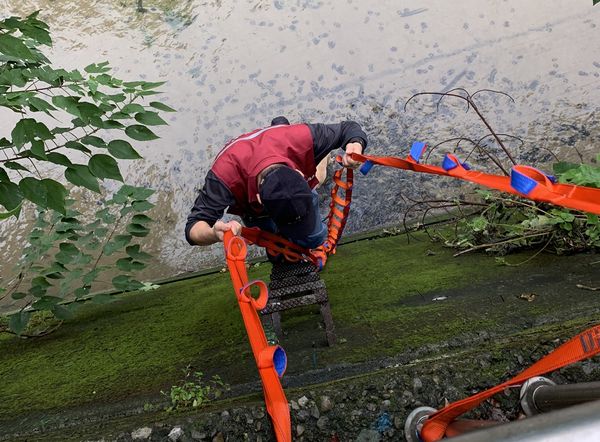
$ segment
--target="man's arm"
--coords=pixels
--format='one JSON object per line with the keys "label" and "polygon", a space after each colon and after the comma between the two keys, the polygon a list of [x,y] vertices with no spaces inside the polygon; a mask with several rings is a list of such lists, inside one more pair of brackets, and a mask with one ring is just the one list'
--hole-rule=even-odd
{"label": "man's arm", "polygon": [[188,234],[188,241],[196,245],[206,246],[218,242],[223,241],[224,232],[227,231],[232,230],[235,235],[239,235],[241,232],[241,225],[239,222],[232,220],[226,223],[220,220],[216,221],[212,227],[206,222],[206,221],[200,220],[193,224]]}
{"label": "man's arm", "polygon": [[[313,145],[315,156],[315,160],[317,164],[333,150],[342,147],[347,153],[362,153],[367,146],[367,135],[361,128],[359,124],[353,121],[346,121],[336,124],[308,124],[313,138]],[[359,164],[352,160],[346,155],[343,156],[343,164],[348,167],[355,167]]]}
{"label": "man's arm", "polygon": [[223,215],[226,208],[235,204],[235,200],[232,194],[229,190],[216,176],[212,171],[209,171],[206,177],[204,185],[198,196],[188,217],[185,229],[186,240],[192,245],[209,245],[217,242],[222,241],[224,232],[228,230],[233,229],[234,234],[239,234],[241,230],[241,225],[236,221],[230,221],[227,223],[219,220]]}

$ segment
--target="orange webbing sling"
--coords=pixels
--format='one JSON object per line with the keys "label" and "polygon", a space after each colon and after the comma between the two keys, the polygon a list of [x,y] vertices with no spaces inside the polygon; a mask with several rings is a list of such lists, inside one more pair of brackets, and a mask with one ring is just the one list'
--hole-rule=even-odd
{"label": "orange webbing sling", "polygon": [[425,442],[433,442],[442,439],[450,422],[478,405],[485,400],[509,387],[521,384],[532,377],[541,375],[571,364],[588,358],[600,353],[600,324],[579,334],[513,378],[501,384],[472,396],[453,403],[439,410],[427,418],[420,433],[421,439]]}
{"label": "orange webbing sling", "polygon": [[[334,185],[331,191],[331,196],[330,209],[327,220],[328,234],[326,241],[316,249],[312,250],[312,254],[320,259],[320,269],[325,265],[327,258],[330,254],[335,254],[338,242],[341,237],[346,224],[350,209],[352,196],[353,178],[353,170],[349,168],[341,168],[336,171],[333,177]],[[342,179],[344,170],[346,171],[346,180]],[[342,159],[337,157],[338,163]],[[343,191],[343,197],[339,194]]]}
{"label": "orange webbing sling", "polygon": [[532,167],[520,165],[513,166],[510,177],[490,174],[470,170],[467,164],[461,163],[453,154],[447,154],[443,161],[442,167],[420,164],[419,160],[427,146],[423,143],[418,142],[413,144],[410,155],[406,159],[355,154],[349,154],[353,159],[364,163],[360,170],[365,174],[376,164],[407,170],[425,173],[448,176],[468,181],[501,191],[510,193],[536,201],[549,203],[573,209],[600,214],[600,189],[568,184],[557,184],[555,179]]}
{"label": "orange webbing sling", "polygon": [[258,246],[267,248],[272,255],[283,254],[286,259],[291,262],[304,261],[310,261],[319,266],[318,258],[312,254],[310,250],[297,245],[284,238],[270,232],[264,231],[257,227],[242,227],[241,236],[249,242]]}
{"label": "orange webbing sling", "polygon": [[[239,306],[262,383],[266,407],[272,422],[277,441],[282,442],[291,442],[291,421],[288,403],[279,379],[285,372],[287,360],[284,350],[279,345],[269,345],[267,340],[257,311],[264,309],[268,299],[268,290],[266,284],[261,281],[248,282],[246,263],[247,248],[244,240],[230,231],[225,231],[223,241],[227,263]],[[254,298],[251,293],[252,286],[258,287],[260,292],[258,298]]]}

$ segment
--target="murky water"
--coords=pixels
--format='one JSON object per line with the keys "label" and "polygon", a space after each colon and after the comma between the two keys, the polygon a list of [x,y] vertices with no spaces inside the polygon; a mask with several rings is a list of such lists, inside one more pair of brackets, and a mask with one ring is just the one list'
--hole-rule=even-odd
{"label": "murky water", "polygon": [[[122,79],[165,80],[163,100],[178,110],[159,131],[160,141],[135,144],[145,158],[124,171],[135,183],[158,189],[155,232],[148,242],[160,261],[145,275],[150,279],[197,269],[221,260],[221,248],[189,248],[183,236],[184,220],[215,154],[226,140],[268,123],[272,117],[283,113],[292,121],[333,122],[351,118],[362,123],[370,137],[370,153],[405,155],[411,142],[417,139],[435,143],[454,136],[482,137],[485,129],[472,112],[465,114],[463,104],[447,100],[436,113],[433,98],[422,98],[402,107],[415,91],[446,91],[460,86],[472,92],[481,89],[498,89],[510,94],[515,100],[483,93],[478,95],[479,104],[496,130],[525,138],[526,144],[511,143],[518,159],[529,164],[549,160],[547,148],[560,155],[573,157],[576,147],[587,160],[599,151],[600,55],[599,34],[600,6],[592,7],[592,0],[510,0],[485,2],[466,0],[452,2],[383,0],[375,2],[352,0],[327,1],[311,0],[143,0],[144,12],[139,12],[136,0],[0,0],[0,14],[27,14],[37,9],[51,26],[55,43],[50,55],[56,66],[78,69],[94,61],[108,60]],[[395,171],[375,169],[366,179],[359,176],[348,230],[355,231],[401,220],[406,207],[400,195],[416,198],[435,193],[449,182]],[[20,248],[24,229],[14,222],[2,232],[3,274],[9,272]],[[0,133],[7,133],[12,127],[2,114]]]}

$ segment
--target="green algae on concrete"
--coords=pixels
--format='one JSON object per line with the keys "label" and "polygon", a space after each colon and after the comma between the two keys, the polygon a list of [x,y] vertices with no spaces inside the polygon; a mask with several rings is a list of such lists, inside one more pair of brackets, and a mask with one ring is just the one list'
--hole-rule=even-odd
{"label": "green algae on concrete", "polygon": [[[136,397],[145,398],[155,396],[180,380],[182,368],[189,364],[209,375],[219,374],[226,383],[234,384],[254,381],[258,378],[228,274],[209,275],[164,285],[154,291],[121,296],[117,302],[106,305],[85,305],[55,333],[39,339],[27,340],[3,336],[0,340],[0,375],[4,381],[0,386],[0,422],[33,412],[53,413],[63,409],[98,404],[119,403]],[[538,301],[531,303],[498,292],[499,283],[512,284],[510,290],[520,290],[515,281],[548,266],[555,265],[545,290],[550,292],[556,278],[574,269],[555,270],[562,258],[544,257],[517,268],[496,265],[493,259],[475,254],[452,258],[452,252],[429,242],[423,235],[420,241],[407,242],[404,236],[380,238],[340,246],[321,275],[327,284],[335,324],[340,344],[331,348],[325,346],[318,308],[311,306],[284,313],[282,325],[286,334],[281,342],[289,356],[288,372],[292,375],[326,365],[362,362],[389,356],[448,340],[455,336],[486,330],[498,333],[505,329],[533,325],[536,315],[551,315],[554,309],[568,306],[572,315],[589,315],[594,301],[593,292],[539,294]],[[251,267],[251,278],[268,278],[270,264]],[[583,278],[586,264],[594,257],[572,257]],[[577,295],[577,306],[571,306],[568,301]]]}

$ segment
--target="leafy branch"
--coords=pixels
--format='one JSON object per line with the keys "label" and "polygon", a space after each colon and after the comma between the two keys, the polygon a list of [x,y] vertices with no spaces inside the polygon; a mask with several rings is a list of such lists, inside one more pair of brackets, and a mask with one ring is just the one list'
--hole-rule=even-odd
{"label": "leafy branch", "polygon": [[[8,330],[24,335],[33,312],[49,312],[61,321],[71,317],[76,305],[70,301],[89,298],[96,302],[110,302],[111,297],[90,294],[100,274],[107,272],[115,289],[125,291],[143,288],[144,284],[132,278],[132,274],[144,268],[150,257],[134,239],[147,236],[152,218],[144,214],[154,206],[149,200],[154,190],[124,184],[111,196],[101,185],[104,180],[124,181],[118,165],[124,160],[139,160],[141,156],[128,139],[138,143],[159,138],[150,127],[167,125],[158,112],[175,112],[172,108],[159,101],[146,102],[164,82],[125,81],[112,75],[108,62],[92,63],[80,71],[54,68],[41,49],[52,45],[47,24],[40,20],[37,12],[24,18],[10,17],[0,20],[0,108],[18,115],[19,119],[9,134],[0,134],[0,207],[0,219],[19,218],[22,208],[37,207],[38,215],[18,264],[18,276],[9,283],[10,288],[0,288],[3,299],[11,298],[18,311],[9,316]],[[70,197],[72,189],[95,192],[103,207],[96,210]],[[49,177],[50,166],[63,170],[64,178]]]}

